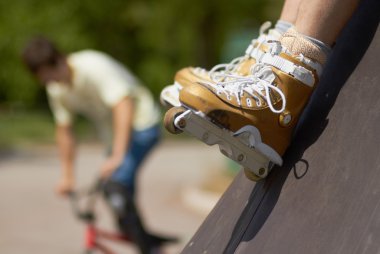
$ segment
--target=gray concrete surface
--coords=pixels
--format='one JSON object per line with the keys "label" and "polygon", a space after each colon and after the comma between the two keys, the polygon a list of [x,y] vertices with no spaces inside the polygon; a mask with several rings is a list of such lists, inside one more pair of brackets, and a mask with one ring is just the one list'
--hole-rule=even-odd
{"label": "gray concrete surface", "polygon": [[[37,253],[58,254],[82,253],[83,234],[84,226],[75,219],[70,209],[69,202],[63,198],[57,196],[53,191],[59,175],[59,164],[57,152],[54,146],[39,146],[20,149],[2,154],[0,158],[0,253],[9,254]],[[182,141],[170,140],[161,143],[154,151],[142,167],[139,179],[138,204],[147,226],[151,231],[181,238],[180,242],[174,245],[170,245],[165,248],[165,253],[179,253],[203,221],[209,209],[204,207],[204,202],[211,208],[228,184],[228,180],[218,181],[226,168],[226,159],[218,152],[216,147],[209,147],[194,141]],[[78,186],[87,186],[96,175],[98,167],[102,160],[103,149],[98,145],[80,145],[78,149],[77,170]],[[99,220],[99,225],[106,229],[113,229],[113,224],[106,207],[102,203],[98,206]],[[218,185],[217,191],[212,193],[214,198],[205,199],[208,195],[202,195],[202,186],[212,186]],[[120,253],[137,253],[133,246],[125,246],[111,245]],[[197,203],[203,204],[201,208],[197,210]]]}

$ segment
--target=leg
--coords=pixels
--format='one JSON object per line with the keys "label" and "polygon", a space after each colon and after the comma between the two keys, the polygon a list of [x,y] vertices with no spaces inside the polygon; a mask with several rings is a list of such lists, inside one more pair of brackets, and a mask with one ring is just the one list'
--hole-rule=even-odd
{"label": "leg", "polygon": [[129,241],[133,242],[139,249],[142,254],[158,253],[158,250],[164,243],[177,241],[173,238],[168,238],[152,234],[147,231],[144,226],[135,203],[135,201],[132,193],[127,190],[124,185],[113,181],[108,181],[104,186],[104,193],[107,201],[113,211],[116,218],[119,229]]}
{"label": "leg", "polygon": [[104,186],[104,193],[107,201],[113,211],[117,221],[118,226],[121,232],[127,236],[134,243],[135,243],[140,250],[144,254],[149,254],[151,247],[148,233],[145,230],[143,224],[136,207],[134,198],[132,193],[127,190],[124,185],[111,180],[106,182]]}
{"label": "leg", "polygon": [[159,127],[153,127],[145,131],[137,132],[133,133],[128,153],[126,155],[123,163],[112,176],[110,180],[106,183],[104,189],[106,199],[114,213],[121,232],[127,235],[139,248],[142,253],[150,253],[152,249],[156,247],[157,243],[153,242],[150,234],[145,229],[137,208],[135,204],[134,194],[135,190],[135,179],[139,168],[144,159],[155,145],[159,138]]}
{"label": "leg", "polygon": [[281,14],[280,19],[281,20],[288,22],[292,24],[295,24],[298,14],[299,8],[299,6],[302,0],[286,0],[284,3]]}
{"label": "leg", "polygon": [[303,0],[300,5],[300,10],[296,19],[295,24],[298,32],[321,41],[331,46],[332,46],[338,36],[345,25],[356,9],[360,1],[361,0]]}
{"label": "leg", "polygon": [[327,58],[335,41],[359,4],[360,0],[302,0],[299,8],[300,10],[296,18],[294,30],[290,30],[289,33],[285,34],[281,40],[282,45],[288,49],[292,54],[297,55],[301,54],[320,63],[323,66]]}
{"label": "leg", "polygon": [[124,160],[121,166],[116,171],[111,178],[115,181],[124,184],[128,190],[132,193],[134,193],[135,187],[135,179],[141,164],[147,156],[151,150],[157,143],[160,137],[160,130],[158,126],[154,126],[146,130],[133,132],[128,151],[125,156]]}

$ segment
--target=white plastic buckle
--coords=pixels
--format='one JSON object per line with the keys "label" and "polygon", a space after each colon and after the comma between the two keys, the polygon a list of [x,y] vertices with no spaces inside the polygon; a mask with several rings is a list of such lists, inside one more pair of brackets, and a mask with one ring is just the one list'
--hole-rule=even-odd
{"label": "white plastic buckle", "polygon": [[297,66],[297,68],[295,68],[293,73],[290,75],[292,75],[299,80],[310,87],[313,87],[315,80],[313,74],[308,70],[301,66]]}
{"label": "white plastic buckle", "polygon": [[312,87],[314,84],[315,79],[314,78],[312,72],[301,66],[299,66],[290,61],[278,56],[279,55],[273,55],[269,53],[264,53],[259,61],[261,62],[272,66],[292,76],[306,85]]}

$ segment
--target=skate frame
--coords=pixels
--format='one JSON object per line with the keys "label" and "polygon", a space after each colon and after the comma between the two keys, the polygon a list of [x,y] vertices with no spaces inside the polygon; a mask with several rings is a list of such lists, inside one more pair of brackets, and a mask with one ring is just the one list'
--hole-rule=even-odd
{"label": "skate frame", "polygon": [[187,110],[174,119],[174,125],[179,129],[195,137],[208,145],[213,145],[218,144],[220,151],[226,156],[243,166],[245,169],[250,171],[259,177],[262,178],[266,177],[270,170],[273,164],[268,158],[268,157],[258,151],[253,146],[252,148],[242,142],[241,138],[230,131],[224,128],[219,127],[208,120],[206,116],[201,112],[195,112],[191,110]]}

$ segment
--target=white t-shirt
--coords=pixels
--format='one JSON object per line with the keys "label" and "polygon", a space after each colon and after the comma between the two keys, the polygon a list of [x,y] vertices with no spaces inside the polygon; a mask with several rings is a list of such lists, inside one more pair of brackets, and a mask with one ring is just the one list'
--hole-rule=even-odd
{"label": "white t-shirt", "polygon": [[57,125],[69,125],[72,123],[74,114],[78,113],[88,118],[94,122],[101,134],[102,138],[109,141],[112,134],[112,108],[125,97],[129,97],[133,99],[135,103],[135,109],[133,123],[134,130],[142,130],[151,127],[159,122],[160,115],[159,110],[151,94],[148,89],[141,85],[140,81],[135,77],[123,66],[118,62],[107,55],[103,53],[92,50],[85,50],[70,54],[66,59],[73,73],[71,84],[64,84],[57,82],[52,82],[47,85],[47,92],[50,106],[54,116]]}

